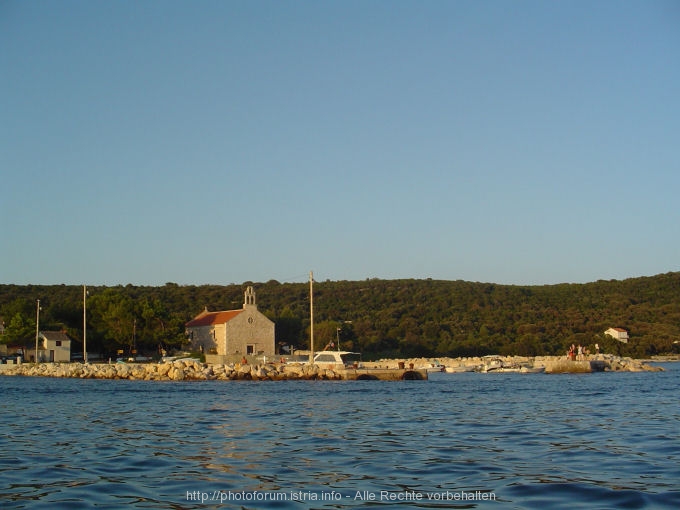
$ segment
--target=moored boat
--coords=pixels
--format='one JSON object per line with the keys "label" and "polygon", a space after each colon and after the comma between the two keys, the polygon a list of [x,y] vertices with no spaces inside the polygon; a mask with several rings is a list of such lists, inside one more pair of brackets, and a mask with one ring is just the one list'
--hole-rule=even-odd
{"label": "moored boat", "polygon": [[460,365],[458,366],[446,366],[445,368],[445,372],[450,373],[460,373],[471,372],[475,371],[475,367],[473,366]]}
{"label": "moored boat", "polygon": [[545,367],[536,367],[522,366],[520,370],[520,373],[544,373],[545,371]]}

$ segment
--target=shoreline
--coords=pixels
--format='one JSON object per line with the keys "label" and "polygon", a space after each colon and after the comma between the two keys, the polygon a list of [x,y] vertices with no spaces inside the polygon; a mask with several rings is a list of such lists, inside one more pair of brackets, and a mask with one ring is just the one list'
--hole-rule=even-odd
{"label": "shoreline", "polygon": [[[91,379],[175,381],[236,380],[344,380],[341,371],[320,368],[316,365],[291,363],[249,364],[207,364],[194,359],[184,359],[161,363],[117,363],[113,364],[55,363],[27,363],[10,365],[0,364],[0,375]],[[512,371],[521,367],[527,370],[537,370],[548,374],[561,373],[580,373],[601,371],[640,372],[652,372],[663,371],[663,367],[653,366],[648,363],[675,361],[680,361],[677,356],[666,356],[661,359],[639,360],[606,354],[598,354],[579,361],[572,361],[563,356],[538,356],[534,357],[512,356],[495,356],[460,358],[421,358],[387,359],[363,363],[363,369],[397,370],[412,369],[444,372],[448,368],[452,372],[488,371],[484,368],[495,363],[494,370],[499,372]]]}

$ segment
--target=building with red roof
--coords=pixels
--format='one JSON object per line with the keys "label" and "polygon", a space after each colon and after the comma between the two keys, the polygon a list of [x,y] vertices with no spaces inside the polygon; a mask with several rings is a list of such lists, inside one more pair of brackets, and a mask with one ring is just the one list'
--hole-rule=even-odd
{"label": "building with red roof", "polygon": [[626,329],[615,327],[609,327],[604,333],[604,334],[624,343],[627,343],[629,339],[628,333]]}
{"label": "building with red roof", "polygon": [[224,359],[214,358],[208,361],[217,362],[225,362],[235,357],[250,356],[275,356],[275,324],[257,309],[255,293],[252,286],[248,286],[245,292],[244,304],[242,309],[209,312],[207,308],[186,324],[186,331],[194,350],[201,350],[208,355],[216,355]]}

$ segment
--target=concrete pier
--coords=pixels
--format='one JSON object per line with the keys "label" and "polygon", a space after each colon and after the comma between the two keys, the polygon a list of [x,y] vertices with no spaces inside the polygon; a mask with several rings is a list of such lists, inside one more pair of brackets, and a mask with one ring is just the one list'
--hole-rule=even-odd
{"label": "concrete pier", "polygon": [[589,360],[575,361],[564,359],[558,359],[545,362],[545,369],[546,373],[582,373],[601,372],[605,371],[606,365],[604,360]]}
{"label": "concrete pier", "polygon": [[428,380],[428,373],[426,369],[414,369],[370,368],[345,368],[347,369],[336,370],[343,380],[382,380],[386,381],[407,380]]}

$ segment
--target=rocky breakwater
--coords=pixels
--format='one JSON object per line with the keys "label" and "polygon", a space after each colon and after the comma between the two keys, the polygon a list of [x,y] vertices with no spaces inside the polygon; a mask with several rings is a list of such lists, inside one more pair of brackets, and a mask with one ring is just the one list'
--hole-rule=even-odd
{"label": "rocky breakwater", "polygon": [[640,360],[608,354],[588,355],[587,359],[577,360],[572,360],[563,356],[557,357],[553,356],[537,357],[533,360],[534,366],[544,366],[546,373],[579,373],[619,371],[622,372],[652,372],[663,371],[662,367],[651,365]]}
{"label": "rocky breakwater", "polygon": [[171,362],[156,364],[150,363],[142,364],[124,363],[108,364],[52,363],[4,365],[0,375],[37,376],[50,377],[94,379],[114,379],[160,381],[246,380],[293,380],[297,379],[308,380],[322,379],[327,380],[341,380],[342,376],[331,370],[323,369],[315,365],[291,364],[276,364],[254,365],[247,364],[211,365],[192,359],[184,359]]}
{"label": "rocky breakwater", "polygon": [[447,372],[484,371],[485,367],[496,365],[505,369],[497,372],[510,371],[517,368],[524,368],[528,371],[535,369],[544,369],[546,373],[585,373],[603,371],[639,372],[648,371],[663,371],[662,367],[652,365],[640,360],[608,354],[589,355],[584,360],[572,360],[562,356],[537,356],[533,357],[517,356],[496,356],[451,358],[447,357],[433,358],[383,359],[376,362],[364,363],[365,366],[376,368],[396,368],[400,365],[436,370],[441,367]]}

